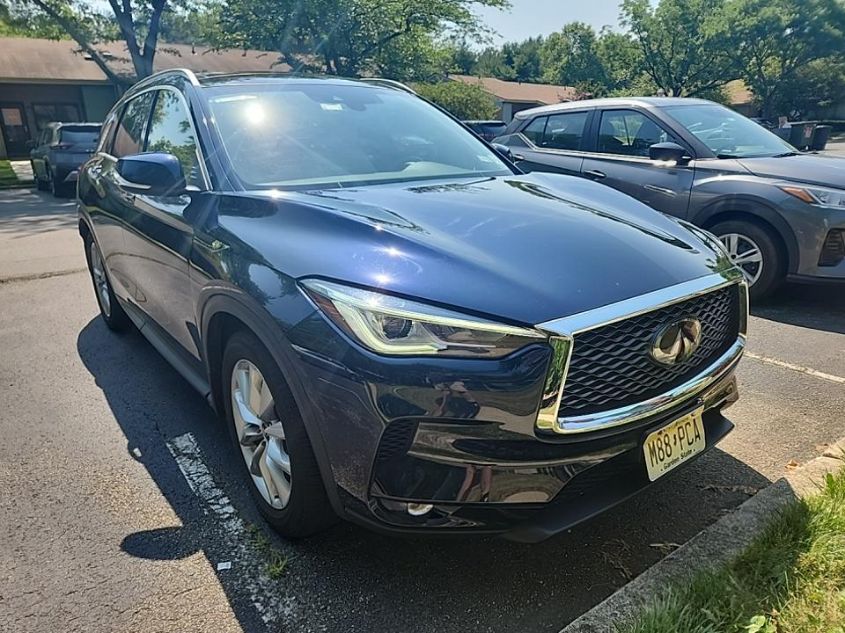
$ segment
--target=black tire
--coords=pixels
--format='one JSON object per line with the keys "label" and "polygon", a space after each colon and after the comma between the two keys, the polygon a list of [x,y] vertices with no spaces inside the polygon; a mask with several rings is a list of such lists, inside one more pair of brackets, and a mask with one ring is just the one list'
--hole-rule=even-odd
{"label": "black tire", "polygon": [[[221,382],[223,399],[225,403],[225,420],[232,444],[254,500],[261,514],[276,531],[288,538],[304,538],[324,530],[338,521],[329,501],[314,453],[297,406],[280,370],[271,355],[254,335],[244,331],[235,333],[228,341],[223,356]],[[278,419],[283,421],[286,449],[290,459],[290,496],[284,508],[275,508],[263,497],[251,475],[241,448],[233,416],[232,387],[232,375],[236,365],[244,359],[258,368],[273,398]]]}
{"label": "black tire", "polygon": [[49,189],[49,183],[44,180],[39,176],[37,171],[35,167],[34,161],[31,161],[31,164],[36,187],[40,191],[45,191]]}
{"label": "black tire", "polygon": [[[115,332],[123,332],[129,329],[132,323],[115,296],[112,287],[106,268],[101,255],[99,255],[99,247],[90,235],[84,239],[86,259],[101,317],[109,329]],[[105,283],[105,288],[107,292],[108,302],[107,306],[101,294],[101,290],[92,260],[94,253],[94,248],[99,256]]]}
{"label": "black tire", "polygon": [[784,279],[786,268],[786,256],[776,235],[769,229],[756,223],[742,220],[731,220],[718,223],[707,229],[720,239],[729,234],[737,234],[744,237],[757,245],[762,256],[762,270],[759,277],[750,287],[750,295],[752,299],[759,301],[769,296],[780,286]]}
{"label": "black tire", "polygon": [[57,173],[48,166],[46,170],[49,175],[49,186],[53,196],[57,198],[65,198],[70,196],[70,186],[60,180]]}

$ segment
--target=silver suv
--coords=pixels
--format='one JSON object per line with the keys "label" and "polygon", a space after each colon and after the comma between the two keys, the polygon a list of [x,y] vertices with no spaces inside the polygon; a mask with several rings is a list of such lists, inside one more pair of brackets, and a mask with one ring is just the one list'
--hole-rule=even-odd
{"label": "silver suv", "polygon": [[519,112],[496,143],[507,146],[519,167],[526,171],[544,171],[581,176],[606,184],[638,199],[661,212],[685,219],[718,235],[734,263],[744,271],[755,299],[771,293],[783,279],[845,282],[845,158],[801,153],[768,130],[726,107],[705,100],[677,98],[615,98],[564,103]]}

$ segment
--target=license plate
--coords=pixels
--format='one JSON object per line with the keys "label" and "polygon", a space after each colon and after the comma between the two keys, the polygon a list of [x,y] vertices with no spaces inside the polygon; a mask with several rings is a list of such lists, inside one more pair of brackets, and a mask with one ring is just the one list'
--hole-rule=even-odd
{"label": "license plate", "polygon": [[650,481],[654,481],[668,472],[704,450],[705,446],[705,434],[702,420],[703,406],[651,433],[646,437],[643,447],[648,476]]}

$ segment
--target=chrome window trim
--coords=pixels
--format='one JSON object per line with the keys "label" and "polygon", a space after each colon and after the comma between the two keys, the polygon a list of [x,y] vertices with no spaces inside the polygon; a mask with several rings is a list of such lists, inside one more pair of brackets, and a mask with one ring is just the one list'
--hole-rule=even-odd
{"label": "chrome window trim", "polygon": [[[661,412],[702,391],[719,379],[736,364],[744,351],[748,321],[748,286],[738,269],[732,267],[725,270],[577,314],[537,324],[537,328],[550,334],[553,350],[544,395],[555,394],[552,402],[538,411],[535,426],[539,431],[552,431],[558,434],[574,434],[624,425]],[[560,418],[559,412],[577,334],[656,310],[722,289],[735,283],[739,286],[740,310],[739,337],[732,347],[719,359],[689,381],[660,395],[632,405],[588,415]],[[552,372],[553,367],[562,366],[561,372]],[[565,341],[567,345],[554,345],[556,341]]]}

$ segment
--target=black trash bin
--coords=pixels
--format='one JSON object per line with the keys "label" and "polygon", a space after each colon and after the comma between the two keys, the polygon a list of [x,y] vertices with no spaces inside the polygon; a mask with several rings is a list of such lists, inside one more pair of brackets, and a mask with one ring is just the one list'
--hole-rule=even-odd
{"label": "black trash bin", "polygon": [[810,148],[814,151],[821,151],[825,149],[826,145],[830,138],[832,131],[832,126],[828,125],[817,125],[814,131]]}
{"label": "black trash bin", "polygon": [[797,122],[792,122],[789,132],[788,142],[799,150],[805,150],[810,147],[812,138],[816,123],[808,121],[801,121]]}

